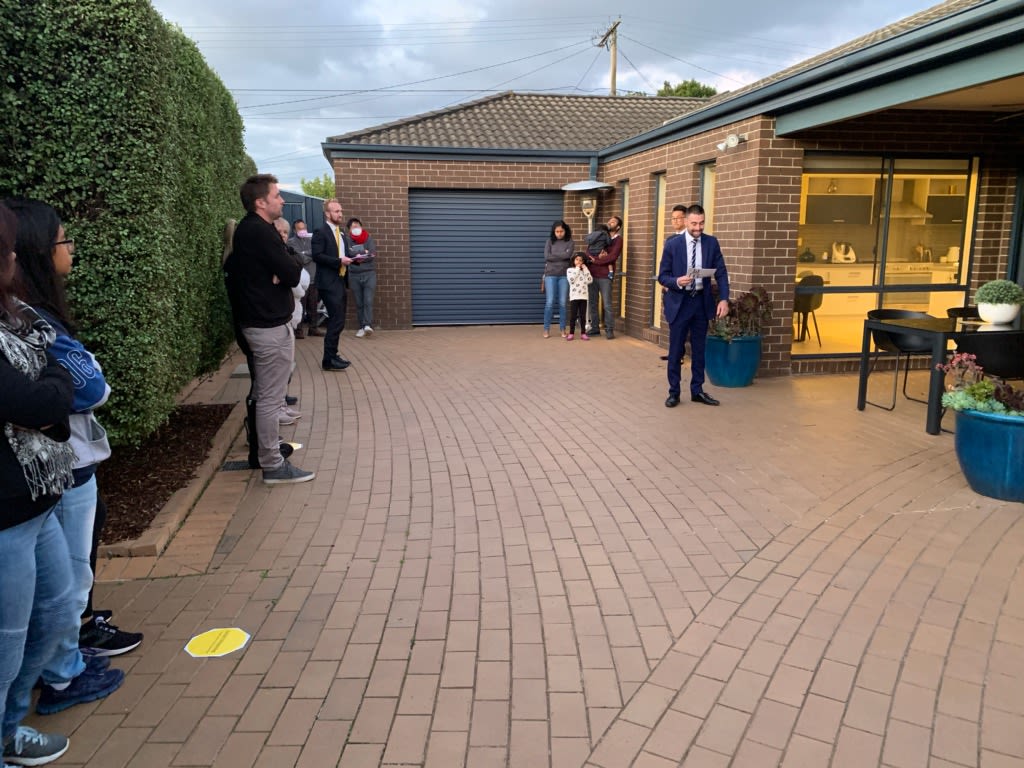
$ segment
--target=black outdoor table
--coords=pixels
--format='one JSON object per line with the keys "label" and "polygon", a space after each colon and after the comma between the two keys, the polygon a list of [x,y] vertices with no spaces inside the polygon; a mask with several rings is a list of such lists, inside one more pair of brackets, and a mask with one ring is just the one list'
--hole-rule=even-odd
{"label": "black outdoor table", "polygon": [[880,330],[895,333],[905,331],[930,338],[932,353],[927,407],[926,430],[929,434],[939,434],[942,411],[941,399],[943,392],[945,373],[936,367],[946,362],[947,347],[950,339],[955,340],[965,334],[982,333],[1007,336],[1024,336],[1021,315],[1013,323],[1003,326],[995,326],[961,318],[942,318],[868,319],[864,321],[857,404],[858,410],[865,410],[867,383],[871,352],[872,330]]}

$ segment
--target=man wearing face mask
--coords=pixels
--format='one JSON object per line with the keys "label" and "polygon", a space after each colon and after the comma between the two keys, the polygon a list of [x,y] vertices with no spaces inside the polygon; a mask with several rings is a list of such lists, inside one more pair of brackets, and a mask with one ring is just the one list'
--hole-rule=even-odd
{"label": "man wearing face mask", "polygon": [[324,331],[318,327],[320,319],[318,313],[319,296],[315,287],[316,265],[312,259],[311,250],[312,234],[307,228],[303,219],[296,219],[293,223],[293,235],[288,241],[288,245],[294,249],[301,257],[303,268],[309,276],[309,285],[303,298],[303,320],[309,324],[308,336],[324,336]]}
{"label": "man wearing face mask", "polygon": [[346,223],[350,241],[349,254],[353,261],[349,268],[349,282],[357,308],[358,329],[355,335],[358,338],[363,338],[373,333],[373,303],[377,280],[376,265],[376,245],[371,235],[363,228],[362,223],[357,217],[351,217]]}

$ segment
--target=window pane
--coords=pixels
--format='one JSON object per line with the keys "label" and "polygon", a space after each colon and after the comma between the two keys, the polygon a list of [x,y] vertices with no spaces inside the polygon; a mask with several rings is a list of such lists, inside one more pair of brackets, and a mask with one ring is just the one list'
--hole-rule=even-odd
{"label": "window pane", "polygon": [[798,270],[813,264],[836,264],[869,266],[857,274],[864,279],[864,285],[873,285],[877,276],[871,266],[876,260],[875,247],[878,237],[879,218],[882,178],[878,172],[872,173],[863,172],[853,173],[832,169],[823,173],[805,171],[802,178],[801,208],[796,257]]}
{"label": "window pane", "polygon": [[[886,207],[888,214],[888,227],[885,248],[885,284],[887,288],[903,285],[949,284],[957,282],[966,234],[969,187],[968,160],[932,160],[898,159],[894,161],[890,203]],[[912,298],[897,289],[897,303]],[[929,303],[926,297],[915,302],[927,310]]]}
{"label": "window pane", "polygon": [[860,352],[862,340],[863,323],[868,310],[875,308],[878,298],[878,293],[820,293],[796,294],[794,302],[792,355],[849,354]]}

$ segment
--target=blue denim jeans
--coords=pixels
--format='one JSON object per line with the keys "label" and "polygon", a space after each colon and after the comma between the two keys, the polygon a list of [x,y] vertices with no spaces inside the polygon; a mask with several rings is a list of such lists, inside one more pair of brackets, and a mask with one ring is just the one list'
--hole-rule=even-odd
{"label": "blue denim jeans", "polygon": [[58,639],[79,626],[79,617],[71,608],[71,571],[66,539],[52,510],[17,526],[0,531],[0,675],[0,715],[3,741],[10,740],[30,707],[32,688],[44,666],[53,655]]}
{"label": "blue denim jeans", "polygon": [[599,334],[600,309],[598,299],[599,295],[603,305],[604,327],[606,333],[614,331],[614,313],[612,303],[612,280],[607,277],[602,278],[595,278],[588,288],[589,292],[589,317],[590,331],[593,335]]}
{"label": "blue denim jeans", "polygon": [[555,299],[557,294],[559,309],[559,324],[562,331],[564,331],[567,323],[567,305],[569,290],[568,280],[566,276],[544,276],[545,292],[544,331],[549,331],[552,322]]}
{"label": "blue denim jeans", "polygon": [[[83,484],[67,490],[53,509],[64,533],[70,557],[72,583],[71,600],[73,610],[80,616],[85,609],[93,581],[93,573],[90,563],[90,555],[97,500],[97,487],[95,475]],[[81,673],[85,666],[79,647],[78,626],[73,631],[61,637],[56,652],[43,669],[42,679],[48,684],[68,682]]]}

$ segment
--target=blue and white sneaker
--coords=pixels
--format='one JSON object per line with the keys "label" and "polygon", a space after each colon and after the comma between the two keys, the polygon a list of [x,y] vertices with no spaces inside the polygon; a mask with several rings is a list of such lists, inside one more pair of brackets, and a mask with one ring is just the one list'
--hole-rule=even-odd
{"label": "blue and white sneaker", "polygon": [[15,766],[36,766],[48,764],[61,756],[68,750],[69,744],[68,738],[59,734],[41,733],[27,726],[19,726],[13,738],[3,749],[3,763]]}

